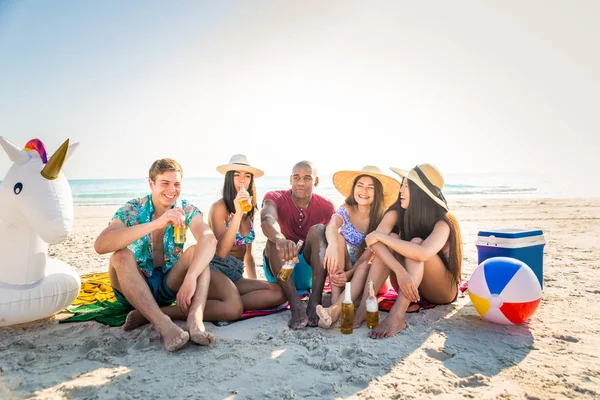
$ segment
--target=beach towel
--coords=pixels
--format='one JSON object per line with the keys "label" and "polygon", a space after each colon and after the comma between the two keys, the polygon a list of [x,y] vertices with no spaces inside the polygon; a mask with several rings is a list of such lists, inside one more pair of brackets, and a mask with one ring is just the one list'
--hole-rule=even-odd
{"label": "beach towel", "polygon": [[[74,315],[58,322],[63,323],[91,321],[93,320],[112,327],[124,325],[127,314],[132,310],[116,301],[107,272],[103,273],[85,275],[81,277],[82,284],[80,292],[77,298],[71,306],[67,307],[66,312]],[[281,311],[288,308],[287,302],[273,309],[250,311],[244,312],[238,320],[242,320],[259,316],[267,315]],[[220,326],[224,326],[236,321],[218,322],[214,324]]]}
{"label": "beach towel", "polygon": [[[385,293],[377,296],[379,305],[379,310],[384,311],[390,311],[396,301],[398,294],[393,287],[389,287],[391,288]],[[419,312],[420,308],[427,309],[434,308],[435,305],[425,300],[422,300],[416,303],[410,303],[413,304],[417,304],[421,307],[412,311],[406,311],[409,312]]]}
{"label": "beach towel", "polygon": [[81,276],[81,288],[78,297],[71,305],[86,305],[93,304],[97,302],[115,302],[116,300],[107,271],[104,273],[98,273]]}
{"label": "beach towel", "polygon": [[263,310],[248,311],[244,312],[238,320],[232,321],[213,322],[215,325],[220,327],[229,325],[236,322],[247,319],[260,316],[264,316],[279,312],[285,310],[289,308],[289,303],[287,302],[279,306],[271,309]]}
{"label": "beach towel", "polygon": [[120,303],[115,301],[98,301],[91,304],[86,304],[74,305],[67,307],[66,312],[70,313],[74,315],[66,319],[60,320],[59,323],[83,322],[88,321],[95,321],[112,327],[121,326],[125,323],[126,317],[131,310]]}
{"label": "beach towel", "polygon": [[[385,293],[377,296],[379,305],[379,310],[384,311],[390,311],[394,304],[397,298],[398,294],[393,287],[389,287],[391,288]],[[417,303],[420,307],[411,311],[406,311],[410,313],[419,312],[421,308],[424,309],[430,309],[435,307],[435,304],[434,304],[422,299],[418,302],[410,304],[412,305]],[[468,281],[462,281],[459,285],[459,290],[458,297],[463,297],[466,295],[464,294],[468,289]]]}

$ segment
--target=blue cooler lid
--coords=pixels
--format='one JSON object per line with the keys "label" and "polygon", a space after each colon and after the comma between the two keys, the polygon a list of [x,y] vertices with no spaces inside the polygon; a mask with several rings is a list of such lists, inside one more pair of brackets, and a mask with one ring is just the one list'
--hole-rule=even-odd
{"label": "blue cooler lid", "polygon": [[527,230],[516,228],[512,228],[508,229],[500,229],[492,231],[479,231],[478,236],[482,237],[486,237],[493,236],[497,238],[516,239],[543,235],[543,231],[539,229],[531,230]]}

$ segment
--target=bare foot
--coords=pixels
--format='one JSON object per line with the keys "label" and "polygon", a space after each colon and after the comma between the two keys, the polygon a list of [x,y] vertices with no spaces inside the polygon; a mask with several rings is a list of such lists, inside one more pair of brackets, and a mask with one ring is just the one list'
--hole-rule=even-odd
{"label": "bare foot", "polygon": [[331,326],[333,322],[329,313],[329,309],[325,308],[321,305],[317,305],[316,310],[316,312],[319,318],[318,325],[320,327],[324,329],[330,329]]}
{"label": "bare foot", "polygon": [[140,312],[136,310],[132,310],[127,316],[125,322],[123,326],[123,330],[130,331],[149,323],[149,322]]}
{"label": "bare foot", "polygon": [[354,320],[353,328],[359,328],[366,319],[366,306],[364,306],[361,302],[361,304],[358,308],[355,313]]}
{"label": "bare foot", "polygon": [[304,309],[301,304],[299,311],[292,311],[292,316],[288,323],[288,326],[292,329],[296,330],[301,329],[307,326],[308,322],[308,317],[305,310]]}
{"label": "bare foot", "polygon": [[202,346],[211,345],[215,343],[215,336],[211,333],[206,331],[203,323],[201,322],[198,324],[192,324],[189,320],[184,329],[188,332],[190,336],[190,340],[195,343]]}
{"label": "bare foot", "polygon": [[379,326],[368,333],[368,336],[374,339],[379,339],[392,337],[400,331],[407,328],[404,318],[394,318],[393,316],[389,315]]}
{"label": "bare foot", "polygon": [[190,340],[195,343],[202,346],[211,345],[215,343],[215,337],[212,333],[204,331],[197,331],[190,333]]}
{"label": "bare foot", "polygon": [[320,317],[317,313],[315,308],[320,306],[318,305],[315,307],[313,307],[309,304],[306,311],[308,319],[308,324],[306,324],[310,327],[317,327],[320,319]]}
{"label": "bare foot", "polygon": [[420,308],[421,307],[419,303],[411,302],[408,307],[406,311],[406,313],[410,313],[419,312]]}
{"label": "bare foot", "polygon": [[164,342],[166,349],[171,352],[179,349],[185,345],[189,341],[190,337],[189,333],[183,330],[171,321],[163,327],[161,328],[156,327]]}

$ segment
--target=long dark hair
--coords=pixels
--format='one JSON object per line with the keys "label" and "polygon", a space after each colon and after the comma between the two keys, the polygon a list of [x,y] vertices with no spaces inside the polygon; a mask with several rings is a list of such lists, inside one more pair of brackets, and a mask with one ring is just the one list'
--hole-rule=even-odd
{"label": "long dark hair", "polygon": [[409,241],[415,238],[419,238],[426,239],[431,233],[436,223],[441,220],[445,221],[450,227],[449,243],[449,254],[447,258],[441,249],[438,254],[447,270],[453,279],[454,283],[458,284],[461,276],[462,254],[462,242],[460,230],[458,222],[454,216],[437,203],[418,186],[408,179],[408,185],[410,196],[409,204],[406,210],[401,207],[399,200],[388,210],[394,209],[398,212],[397,225],[397,229],[401,239]]}
{"label": "long dark hair", "polygon": [[[369,222],[366,234],[368,234],[375,230],[383,218],[384,210],[384,198],[383,187],[380,181],[371,175],[364,174],[358,176],[354,179],[351,191],[349,195],[345,200],[346,204],[352,207],[359,206],[354,197],[354,191],[359,179],[366,176],[372,178],[374,186],[374,198],[371,204],[369,214]],[[363,240],[357,252],[356,257],[358,259],[364,251],[366,247],[366,242]]]}
{"label": "long dark hair", "polygon": [[[236,171],[232,170],[226,173],[223,186],[222,195],[227,211],[231,214],[235,213],[235,207],[234,200],[237,195],[237,190],[234,183],[234,175]],[[247,188],[246,189],[252,197],[252,210],[247,213],[248,218],[252,221],[254,218],[254,214],[257,209],[256,196],[256,191],[254,185],[254,176],[255,175],[251,174],[251,178]]]}

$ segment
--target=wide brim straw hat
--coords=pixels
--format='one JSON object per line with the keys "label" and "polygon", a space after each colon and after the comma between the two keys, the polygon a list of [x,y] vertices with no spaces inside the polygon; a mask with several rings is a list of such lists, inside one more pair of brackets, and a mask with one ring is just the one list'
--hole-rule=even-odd
{"label": "wide brim straw hat", "polygon": [[384,197],[383,202],[386,209],[397,200],[401,184],[394,178],[384,174],[377,166],[367,165],[359,171],[353,170],[345,170],[336,172],[333,176],[333,183],[336,189],[346,198],[350,196],[351,194],[353,184],[356,177],[364,175],[376,178],[382,184]]}
{"label": "wide brim straw hat", "polygon": [[221,165],[216,168],[218,172],[224,175],[229,171],[242,171],[249,172],[253,174],[256,179],[264,175],[263,171],[257,168],[251,166],[248,161],[246,156],[242,154],[236,154],[231,157],[229,164]]}
{"label": "wide brim straw hat", "polygon": [[421,189],[438,204],[448,211],[448,206],[442,192],[444,184],[444,178],[438,169],[433,165],[425,163],[416,166],[412,169],[408,171],[392,167],[390,169],[401,177],[409,179]]}

